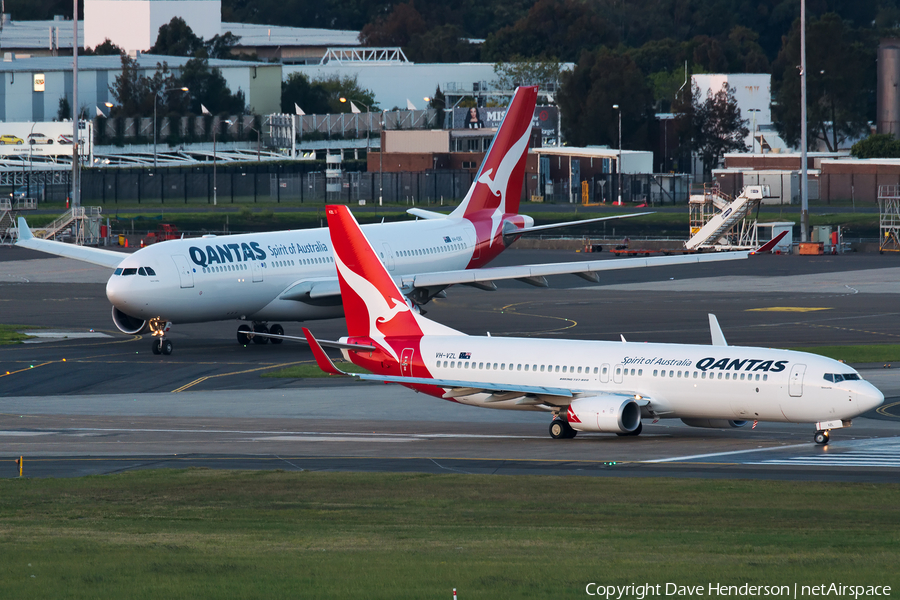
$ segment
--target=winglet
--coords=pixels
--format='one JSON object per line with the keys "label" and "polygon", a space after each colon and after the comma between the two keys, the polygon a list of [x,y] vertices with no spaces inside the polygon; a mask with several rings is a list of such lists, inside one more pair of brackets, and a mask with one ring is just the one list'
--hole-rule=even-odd
{"label": "winglet", "polygon": [[780,233],[780,234],[757,249],[750,254],[757,254],[768,253],[774,250],[775,246],[785,237],[788,232],[789,231],[785,230]]}
{"label": "winglet", "polygon": [[29,227],[28,226],[24,217],[18,217],[18,241],[22,241],[30,239],[34,237]]}
{"label": "winglet", "polygon": [[728,345],[715,315],[711,313],[708,314],[712,344],[714,346],[726,346]]}
{"label": "winglet", "polygon": [[340,371],[326,354],[322,347],[309,330],[305,326],[302,330],[317,362],[317,366],[323,371],[330,374],[339,375],[347,375],[347,373]]}

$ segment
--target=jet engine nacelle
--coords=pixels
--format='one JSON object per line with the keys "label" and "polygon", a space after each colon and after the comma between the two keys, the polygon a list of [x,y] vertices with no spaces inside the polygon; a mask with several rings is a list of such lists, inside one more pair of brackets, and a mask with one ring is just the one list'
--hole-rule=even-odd
{"label": "jet engine nacelle", "polygon": [[112,320],[116,327],[123,333],[134,335],[150,331],[148,321],[136,318],[126,314],[114,306],[112,308]]}
{"label": "jet engine nacelle", "polygon": [[682,418],[682,422],[687,425],[692,427],[711,428],[721,428],[725,429],[730,428],[737,428],[745,426],[749,421],[742,420],[707,419],[689,418]]}
{"label": "jet engine nacelle", "polygon": [[567,419],[571,427],[578,431],[614,433],[628,433],[636,430],[641,423],[641,410],[635,399],[618,396],[597,396],[576,399],[568,406]]}

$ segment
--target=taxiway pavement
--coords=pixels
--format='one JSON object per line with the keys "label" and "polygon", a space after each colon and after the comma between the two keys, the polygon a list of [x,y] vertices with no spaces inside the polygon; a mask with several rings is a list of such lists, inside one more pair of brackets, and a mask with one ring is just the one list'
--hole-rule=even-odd
{"label": "taxiway pavement", "polygon": [[[196,465],[235,468],[285,468],[606,475],[796,478],[878,481],[896,481],[900,430],[900,372],[882,365],[866,365],[863,373],[889,397],[881,411],[856,420],[852,428],[836,432],[826,449],[812,444],[812,426],[759,423],[759,427],[724,431],[688,428],[679,422],[647,424],[640,438],[580,434],[575,440],[551,440],[547,434],[549,415],[478,409],[423,396],[396,386],[376,386],[331,379],[282,379],[261,376],[289,365],[313,361],[308,349],[300,344],[238,346],[235,322],[174,326],[175,353],[169,357],[152,355],[148,338],[130,338],[114,331],[104,289],[109,270],[11,248],[0,252],[0,307],[3,322],[45,327],[42,333],[58,333],[56,340],[0,347],[0,457],[26,456],[27,475],[56,476],[112,472],[129,468]],[[607,272],[600,285],[587,286],[578,278],[551,278],[552,289],[536,289],[512,282],[491,293],[460,287],[450,288],[448,298],[428,304],[428,317],[467,333],[611,340],[709,343],[707,312],[716,313],[729,343],[781,347],[851,344],[896,343],[900,336],[900,265],[893,256],[856,255],[832,257],[762,256],[739,262]],[[582,260],[586,256],[569,252],[524,250],[507,252],[497,264]],[[307,323],[321,339],[335,339],[344,334],[342,320]],[[0,469],[0,476],[14,476],[12,462]],[[289,333],[299,333],[299,324],[285,324]]]}

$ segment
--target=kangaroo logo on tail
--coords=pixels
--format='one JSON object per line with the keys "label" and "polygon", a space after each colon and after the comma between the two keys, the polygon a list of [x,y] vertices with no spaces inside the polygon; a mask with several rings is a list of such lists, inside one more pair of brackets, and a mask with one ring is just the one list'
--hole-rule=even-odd
{"label": "kangaroo logo on tail", "polygon": [[352,337],[367,337],[375,341],[396,360],[399,360],[396,351],[385,341],[385,337],[400,336],[421,337],[423,333],[416,314],[412,311],[391,277],[382,265],[347,207],[343,206],[329,206],[326,211],[348,328],[348,334]]}
{"label": "kangaroo logo on tail", "polygon": [[[517,213],[524,179],[525,160],[537,98],[537,86],[518,88],[472,185],[460,206],[451,213],[451,217],[473,219],[479,211],[492,210],[490,217],[492,225],[491,238],[496,234],[503,214],[508,212]],[[483,213],[478,217],[483,218],[487,216]]]}

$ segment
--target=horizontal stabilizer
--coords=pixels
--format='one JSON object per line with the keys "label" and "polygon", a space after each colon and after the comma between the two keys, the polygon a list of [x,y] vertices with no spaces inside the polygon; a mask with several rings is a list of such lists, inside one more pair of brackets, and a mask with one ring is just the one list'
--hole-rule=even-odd
{"label": "horizontal stabilizer", "polygon": [[[345,350],[372,352],[378,349],[374,346],[357,344],[350,344],[341,342],[321,340],[316,340],[317,344],[323,347]],[[247,331],[246,336],[251,339],[257,336],[266,338],[300,342],[305,343],[309,343],[308,337],[293,336],[281,334],[275,334],[264,332]]]}
{"label": "horizontal stabilizer", "polygon": [[412,208],[405,211],[409,214],[420,218],[429,220],[434,219],[445,219],[449,217],[449,215],[444,214],[419,208]]}
{"label": "horizontal stabilizer", "polygon": [[601,217],[582,220],[557,223],[535,226],[509,233],[516,235],[522,235],[536,232],[540,232],[552,229],[583,225],[604,221],[618,219],[624,219],[649,215],[655,212],[648,212]]}

